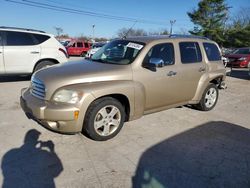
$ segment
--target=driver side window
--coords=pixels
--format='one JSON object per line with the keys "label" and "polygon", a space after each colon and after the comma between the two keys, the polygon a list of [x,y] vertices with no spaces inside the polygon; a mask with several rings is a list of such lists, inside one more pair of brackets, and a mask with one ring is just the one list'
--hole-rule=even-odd
{"label": "driver side window", "polygon": [[174,47],[172,43],[162,43],[164,44],[159,44],[152,47],[149,51],[145,57],[143,62],[148,64],[151,58],[155,58],[163,60],[165,66],[166,65],[171,65],[175,64],[174,49]]}

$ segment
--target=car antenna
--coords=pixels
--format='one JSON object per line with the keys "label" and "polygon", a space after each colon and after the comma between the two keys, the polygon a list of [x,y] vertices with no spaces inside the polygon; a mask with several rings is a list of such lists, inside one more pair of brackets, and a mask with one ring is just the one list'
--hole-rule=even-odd
{"label": "car antenna", "polygon": [[129,29],[126,33],[122,38],[122,39],[126,39],[127,37],[127,36],[134,26],[136,25],[137,21],[137,19],[134,23]]}

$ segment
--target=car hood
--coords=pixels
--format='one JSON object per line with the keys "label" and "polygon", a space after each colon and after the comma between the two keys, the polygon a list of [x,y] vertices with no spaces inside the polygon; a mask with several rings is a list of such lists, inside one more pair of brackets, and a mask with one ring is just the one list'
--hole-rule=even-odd
{"label": "car hood", "polygon": [[230,58],[237,58],[237,59],[242,57],[246,57],[250,56],[250,55],[244,54],[227,54],[229,55],[225,55],[225,57]]}
{"label": "car hood", "polygon": [[101,82],[116,80],[132,80],[132,73],[130,65],[122,65],[108,64],[90,61],[91,60],[83,60],[79,61],[71,62],[57,65],[43,69],[39,71],[34,74],[34,78],[40,80],[45,84],[46,90],[46,98],[48,98],[59,88],[64,86],[82,83],[86,83]]}

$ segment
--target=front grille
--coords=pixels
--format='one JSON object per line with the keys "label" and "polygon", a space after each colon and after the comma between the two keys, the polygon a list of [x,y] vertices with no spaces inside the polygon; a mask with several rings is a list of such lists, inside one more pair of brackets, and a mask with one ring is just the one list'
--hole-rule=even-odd
{"label": "front grille", "polygon": [[38,80],[40,79],[32,78],[31,83],[31,94],[36,97],[42,99],[46,98],[45,97],[45,86],[42,81]]}
{"label": "front grille", "polygon": [[232,63],[237,61],[239,59],[235,58],[229,58],[229,62]]}

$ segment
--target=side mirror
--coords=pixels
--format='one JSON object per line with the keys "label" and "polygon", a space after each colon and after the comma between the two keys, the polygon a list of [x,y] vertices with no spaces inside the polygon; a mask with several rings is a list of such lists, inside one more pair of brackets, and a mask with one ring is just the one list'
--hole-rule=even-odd
{"label": "side mirror", "polygon": [[162,59],[158,58],[150,58],[149,63],[150,64],[152,64],[156,67],[163,67],[164,65],[164,61]]}
{"label": "side mirror", "polygon": [[158,58],[151,58],[150,57],[149,62],[147,62],[143,63],[143,67],[148,69],[154,72],[156,72],[156,68],[159,67],[163,67],[164,65],[164,61],[162,59]]}

